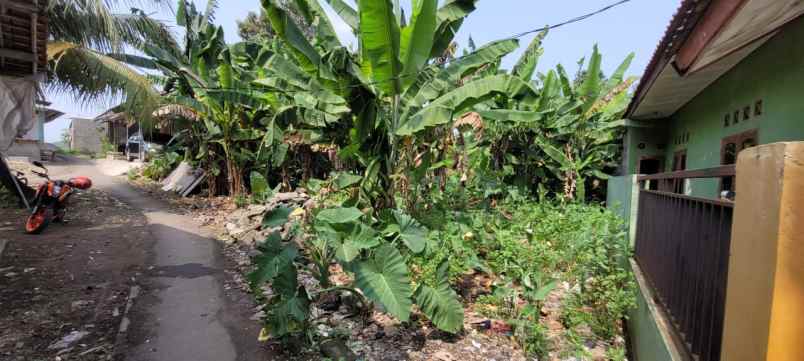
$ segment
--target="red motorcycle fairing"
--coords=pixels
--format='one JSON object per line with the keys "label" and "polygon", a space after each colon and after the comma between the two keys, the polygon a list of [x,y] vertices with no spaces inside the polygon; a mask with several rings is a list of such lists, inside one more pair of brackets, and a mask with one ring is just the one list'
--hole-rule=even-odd
{"label": "red motorcycle fairing", "polygon": [[73,187],[83,190],[89,189],[92,185],[92,182],[90,178],[82,176],[77,176],[79,177],[75,177],[68,180],[68,184],[72,186]]}

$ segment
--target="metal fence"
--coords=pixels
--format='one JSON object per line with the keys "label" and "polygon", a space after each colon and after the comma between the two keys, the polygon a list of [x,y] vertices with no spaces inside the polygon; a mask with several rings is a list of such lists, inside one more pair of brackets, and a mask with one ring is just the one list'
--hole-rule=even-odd
{"label": "metal fence", "polygon": [[637,221],[636,260],[654,290],[659,302],[668,314],[677,334],[693,358],[702,361],[719,360],[722,337],[732,218],[734,203],[723,200],[697,198],[675,193],[682,189],[678,184],[692,178],[719,178],[735,176],[734,165],[708,169],[667,173],[638,177],[641,185]]}

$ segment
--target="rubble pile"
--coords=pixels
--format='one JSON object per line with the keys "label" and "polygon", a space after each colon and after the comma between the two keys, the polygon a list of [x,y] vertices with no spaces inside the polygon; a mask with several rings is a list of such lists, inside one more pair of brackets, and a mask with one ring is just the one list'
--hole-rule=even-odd
{"label": "rubble pile", "polygon": [[226,232],[227,239],[230,243],[235,242],[243,246],[254,247],[256,242],[263,240],[271,233],[278,231],[282,232],[283,238],[287,238],[288,227],[285,226],[262,229],[262,221],[265,214],[279,207],[285,207],[296,210],[300,209],[304,210],[312,208],[313,202],[308,195],[302,191],[278,193],[264,204],[256,204],[235,210],[225,217],[226,221],[224,228]]}

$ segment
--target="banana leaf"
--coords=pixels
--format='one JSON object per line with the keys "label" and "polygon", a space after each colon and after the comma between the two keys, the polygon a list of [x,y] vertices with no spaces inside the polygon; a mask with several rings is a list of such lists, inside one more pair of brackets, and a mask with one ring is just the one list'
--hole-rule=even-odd
{"label": "banana leaf", "polygon": [[402,71],[402,65],[399,60],[400,38],[400,30],[393,9],[393,4],[388,0],[359,0],[359,6],[360,24],[359,33],[362,46],[364,69],[378,88],[387,96],[394,96],[401,93],[399,77]]}
{"label": "banana leaf", "polygon": [[320,43],[326,48],[333,48],[342,46],[332,25],[325,13],[318,0],[295,0],[295,3],[305,17],[308,24],[314,24],[317,32]]}
{"label": "banana leaf", "polygon": [[403,119],[401,125],[396,131],[396,135],[411,135],[428,127],[444,124],[451,121],[454,113],[463,109],[468,106],[484,101],[498,94],[503,94],[513,98],[520,96],[524,92],[534,93],[532,88],[519,78],[506,74],[500,74],[493,76],[487,77],[472,81],[436,99],[425,108],[413,115]]}
{"label": "banana leaf", "polygon": [[504,109],[494,109],[490,110],[475,110],[482,116],[484,120],[508,121],[516,123],[532,123],[539,122],[544,118],[547,112],[527,111]]}
{"label": "banana leaf", "polygon": [[539,59],[543,53],[542,43],[547,34],[547,31],[542,31],[535,37],[514,67],[512,73],[525,81],[530,81],[532,78],[538,63]]}
{"label": "banana leaf", "polygon": [[433,33],[436,27],[437,0],[413,0],[413,12],[410,24],[402,30],[401,37],[400,59],[403,65],[403,70],[401,82],[403,88],[414,82],[418,73],[425,65],[430,58],[430,54],[433,44]]}
{"label": "banana leaf", "polygon": [[482,67],[495,63],[518,48],[519,42],[513,38],[490,43],[472,53],[453,62],[445,69],[435,68],[429,73],[424,73],[418,82],[407,89],[402,101],[409,107],[418,108],[431,101],[450,89],[466,75],[473,72]]}
{"label": "banana leaf", "polygon": [[317,66],[320,62],[320,55],[305,37],[302,31],[289,14],[277,4],[277,0],[262,0],[262,4],[270,21],[271,25],[274,30],[291,48],[295,56],[302,66],[307,72],[314,72]]}
{"label": "banana leaf", "polygon": [[430,56],[434,58],[442,56],[446,49],[449,47],[462,24],[465,17],[474,11],[477,0],[446,0],[444,4],[439,8],[437,15],[438,23],[436,31],[434,35],[434,42]]}
{"label": "banana leaf", "polygon": [[359,26],[359,16],[356,10],[349,5],[345,2],[341,0],[326,0],[327,2],[332,8],[351,29],[356,33]]}
{"label": "banana leaf", "polygon": [[600,70],[602,57],[596,44],[595,46],[588,67],[587,67],[583,81],[579,89],[580,96],[583,98],[584,104],[582,108],[582,112],[585,113],[593,106],[598,99],[601,91],[601,81]]}

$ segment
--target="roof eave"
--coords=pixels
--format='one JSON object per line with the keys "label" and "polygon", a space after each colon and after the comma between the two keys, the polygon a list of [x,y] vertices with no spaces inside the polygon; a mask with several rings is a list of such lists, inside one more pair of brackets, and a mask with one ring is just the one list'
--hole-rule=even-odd
{"label": "roof eave", "polygon": [[683,0],[676,13],[668,26],[662,39],[656,49],[644,73],[633,97],[625,113],[625,118],[631,118],[639,105],[659,75],[668,64],[671,63],[676,52],[683,43],[687,40],[706,9],[712,0]]}

